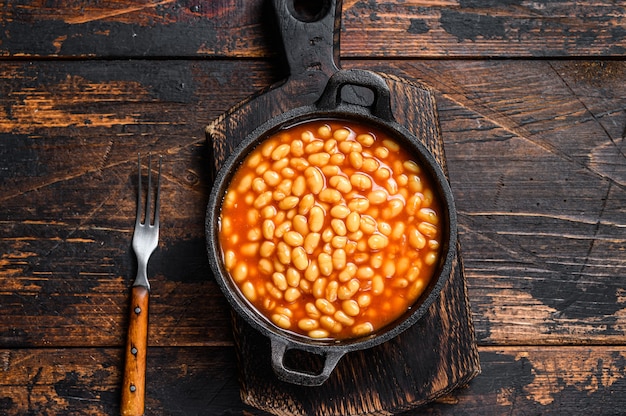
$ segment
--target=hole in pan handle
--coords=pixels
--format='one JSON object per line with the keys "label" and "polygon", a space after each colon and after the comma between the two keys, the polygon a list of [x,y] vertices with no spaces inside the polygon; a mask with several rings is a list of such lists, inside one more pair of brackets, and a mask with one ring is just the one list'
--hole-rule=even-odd
{"label": "hole in pan handle", "polygon": [[315,374],[286,367],[284,361],[285,355],[289,349],[298,347],[296,346],[291,346],[289,342],[283,339],[276,337],[270,337],[271,347],[272,368],[279,379],[294,384],[305,386],[320,386],[327,380],[341,358],[345,355],[345,351],[341,350],[327,350],[324,357],[325,361],[319,374]]}
{"label": "hole in pan handle", "polygon": [[323,19],[328,13],[334,4],[331,0],[279,0],[285,3],[291,15],[298,20],[304,22],[315,22]]}
{"label": "hole in pan handle", "polygon": [[351,69],[347,70],[341,70],[333,74],[329,80],[324,91],[319,99],[317,103],[317,108],[321,110],[331,111],[336,109],[341,106],[344,102],[342,98],[341,90],[346,86],[362,87],[371,90],[374,96],[372,104],[367,107],[372,115],[386,121],[395,121],[391,107],[390,91],[388,86],[381,76],[371,71],[356,69]]}
{"label": "hole in pan handle", "polygon": [[338,42],[340,28],[341,0],[319,0],[315,1],[307,0],[273,0],[273,6],[283,47],[283,51],[289,67],[290,76],[305,75],[315,72],[330,74],[338,70],[339,60]]}

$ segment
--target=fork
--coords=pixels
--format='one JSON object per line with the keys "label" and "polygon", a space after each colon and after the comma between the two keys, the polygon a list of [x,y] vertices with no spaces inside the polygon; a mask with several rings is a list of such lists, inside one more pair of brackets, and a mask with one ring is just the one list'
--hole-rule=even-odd
{"label": "fork", "polygon": [[122,391],[121,414],[125,416],[139,416],[144,414],[146,362],[147,351],[148,309],[150,285],[147,278],[147,266],[150,257],[158,245],[159,227],[159,220],[161,161],[159,156],[159,166],[154,207],[153,211],[152,200],[151,155],[148,156],[148,182],[144,218],[142,223],[142,201],[141,158],[138,154],[138,179],[137,208],[132,247],[137,259],[138,268],[136,278],[132,287],[130,316],[126,349],[125,354],[125,364]]}

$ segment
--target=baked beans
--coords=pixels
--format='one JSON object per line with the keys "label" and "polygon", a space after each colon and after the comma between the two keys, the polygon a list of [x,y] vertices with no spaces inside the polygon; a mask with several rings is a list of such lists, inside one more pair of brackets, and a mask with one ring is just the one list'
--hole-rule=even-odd
{"label": "baked beans", "polygon": [[277,327],[313,338],[345,339],[367,335],[385,326],[407,311],[426,288],[439,260],[442,231],[440,205],[430,179],[408,152],[386,134],[361,124],[334,120],[316,120],[293,126],[267,138],[247,156],[234,175],[222,203],[219,227],[219,240],[225,267],[245,298],[263,315]]}

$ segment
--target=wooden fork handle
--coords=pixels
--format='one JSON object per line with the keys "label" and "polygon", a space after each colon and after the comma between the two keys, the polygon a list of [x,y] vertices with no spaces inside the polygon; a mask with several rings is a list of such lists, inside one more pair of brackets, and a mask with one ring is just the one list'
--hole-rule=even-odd
{"label": "wooden fork handle", "polygon": [[131,301],[130,316],[126,349],[125,356],[125,365],[123,379],[121,409],[121,415],[126,416],[140,416],[144,414],[146,364],[147,346],[148,318],[149,290],[145,287],[141,286],[133,286],[132,290]]}

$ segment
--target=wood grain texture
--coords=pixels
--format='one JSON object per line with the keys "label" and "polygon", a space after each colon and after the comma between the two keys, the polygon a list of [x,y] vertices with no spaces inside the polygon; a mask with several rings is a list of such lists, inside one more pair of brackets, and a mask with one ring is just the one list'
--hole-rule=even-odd
{"label": "wood grain texture", "polygon": [[[104,63],[9,63],[2,66],[1,100],[0,167],[1,286],[0,344],[4,346],[50,346],[119,345],[125,338],[127,299],[136,264],[130,246],[134,222],[136,154],[152,152],[165,155],[162,186],[163,191],[161,241],[160,249],[153,255],[148,271],[160,289],[152,295],[152,327],[149,335],[152,345],[230,343],[229,315],[209,271],[204,245],[203,223],[208,191],[208,153],[204,140],[204,125],[226,108],[272,80],[266,64],[249,63],[247,73],[241,73],[238,62],[223,63],[167,62],[115,62]],[[96,122],[57,123],[61,117],[89,120],[116,119],[106,126]],[[214,73],[232,74],[226,78],[216,79]],[[177,90],[182,76],[187,89]],[[124,121],[128,114],[133,114],[134,123]],[[129,93],[119,94],[120,86]],[[17,322],[11,316],[24,316]]]}
{"label": "wood grain texture", "polygon": [[[0,296],[4,313],[0,315],[0,337],[3,346],[120,346],[125,333],[127,296],[134,265],[130,249],[135,199],[132,178],[137,151],[167,154],[163,168],[163,244],[152,260],[151,269],[160,289],[153,296],[151,344],[201,345],[230,343],[226,303],[212,280],[204,252],[203,219],[209,184],[208,150],[203,140],[204,124],[273,79],[271,66],[254,62],[204,62],[144,63],[112,62],[105,65],[107,76],[97,75],[102,62],[6,63],[0,66],[5,74],[0,99],[4,130],[0,135],[1,262]],[[435,90],[451,183],[459,212],[460,233],[478,341],[491,344],[623,343],[625,325],[623,284],[625,183],[624,158],[624,65],[620,62],[538,61],[388,61],[376,68],[420,80]],[[65,111],[89,120],[129,112],[137,116],[136,124],[48,126],[44,112]],[[195,86],[184,103],[159,93],[173,83],[173,74],[192,73],[188,81]],[[145,88],[155,98],[120,104],[115,86],[128,79],[127,83]],[[65,85],[65,78],[81,74],[93,85],[83,93],[83,84]],[[40,103],[30,118],[19,116],[20,108],[32,100]],[[373,67],[370,61],[349,61],[344,67]],[[73,94],[83,97],[84,103],[70,108]],[[59,81],[33,78],[39,70]]]}
{"label": "wood grain texture", "polygon": [[145,408],[145,396],[147,353],[147,337],[149,318],[149,290],[142,286],[133,286],[131,293],[131,301],[129,314],[128,333],[126,343],[123,380],[122,387],[121,412],[122,416],[143,416]]}
{"label": "wood grain texture", "polygon": [[[482,373],[466,387],[455,391],[418,411],[401,413],[405,416],[421,414],[446,415],[469,415],[536,414],[549,415],[574,414],[619,415],[626,404],[626,357],[621,346],[592,347],[588,346],[544,347],[480,347]],[[123,358],[120,348],[60,348],[56,349],[0,349],[0,409],[4,415],[42,414],[110,415],[118,414],[122,374]],[[231,347],[162,347],[151,350],[151,364],[148,368],[146,412],[151,415],[178,415],[199,414],[222,415],[268,415],[241,402],[234,351]]]}
{"label": "wood grain texture", "polygon": [[[119,414],[129,289],[136,268],[130,247],[135,205],[135,154],[150,152],[164,154],[161,246],[151,259],[150,278],[156,289],[151,295],[150,364],[147,370],[147,414],[265,415],[240,399],[235,350],[227,304],[210,275],[204,251],[203,221],[210,180],[211,151],[204,143],[204,125],[245,98],[287,76],[279,55],[277,31],[265,0],[64,2],[24,0],[0,3],[0,351],[0,415],[106,415]],[[517,1],[384,2],[344,0],[340,43],[343,68],[366,68],[418,80],[435,93],[450,180],[457,204],[467,286],[483,372],[468,385],[408,415],[554,415],[571,414],[620,415],[626,407],[625,357],[626,323],[625,269],[626,167],[624,131],[626,124],[626,65],[624,61],[624,6],[621,2]]]}
{"label": "wood grain texture", "polygon": [[[625,263],[624,212],[625,185],[624,140],[624,87],[618,83],[626,68],[623,63],[527,62],[523,65],[504,62],[458,62],[458,66],[447,63],[392,64],[401,74],[417,77],[440,92],[440,115],[452,182],[461,219],[461,239],[467,258],[468,285],[482,294],[471,301],[480,322],[476,324],[480,339],[487,343],[624,343],[624,303],[623,290]],[[475,127],[467,130],[471,120],[475,120]],[[504,163],[498,155],[509,154]]]}
{"label": "wood grain texture", "polygon": [[[159,289],[152,295],[149,380],[147,407],[150,414],[261,415],[241,402],[228,306],[211,277],[204,252],[203,219],[210,178],[203,126],[257,90],[284,78],[284,70],[276,57],[276,36],[263,1],[167,2],[50,2],[22,0],[0,4],[0,295],[0,413],[10,415],[37,414],[111,415],[119,412],[128,295],[134,267],[130,246],[133,225],[135,154],[149,152],[166,154],[163,167],[162,248],[152,257],[150,278]],[[625,118],[624,7],[620,2],[386,2],[345,0],[342,18],[342,66],[376,69],[421,81],[435,92],[450,179],[457,204],[469,297],[479,346],[482,373],[467,386],[412,414],[457,415],[597,414],[618,415],[626,406],[624,347],[626,343],[626,298],[624,294],[626,205]]]}
{"label": "wood grain texture", "polygon": [[[620,57],[626,49],[626,36],[622,20],[626,10],[623,3],[606,0],[583,2],[541,0],[532,2],[469,0],[406,2],[390,2],[345,0],[342,14],[342,56],[349,58],[428,58],[483,57]],[[7,2],[0,9],[0,22],[4,29],[0,34],[0,57],[196,57],[263,58],[280,52],[275,49],[277,35],[272,29],[272,17],[266,0],[223,0],[206,2],[165,0],[74,2],[59,7],[55,4],[38,0],[24,0],[17,2]]]}

